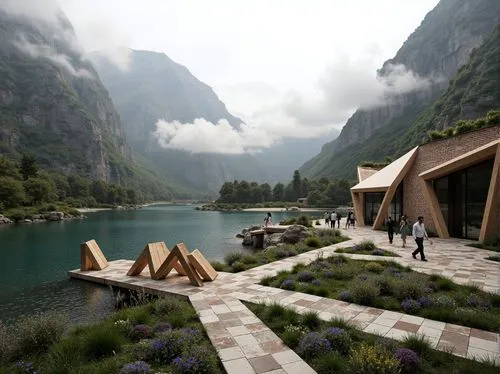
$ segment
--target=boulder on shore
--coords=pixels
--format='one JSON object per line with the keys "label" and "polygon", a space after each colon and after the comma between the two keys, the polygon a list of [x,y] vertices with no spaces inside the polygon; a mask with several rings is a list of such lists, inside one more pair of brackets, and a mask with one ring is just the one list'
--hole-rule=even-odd
{"label": "boulder on shore", "polygon": [[267,237],[265,239],[265,245],[266,247],[271,246],[277,246],[278,244],[282,242],[282,240],[283,234],[279,233],[275,233],[273,234],[267,235]]}
{"label": "boulder on shore", "polygon": [[13,223],[11,222],[13,221],[8,218],[2,215],[0,215],[0,225],[3,224],[8,224]]}
{"label": "boulder on shore", "polygon": [[242,244],[244,246],[249,246],[253,245],[253,238],[250,233],[249,230],[244,236]]}
{"label": "boulder on shore", "polygon": [[284,243],[291,244],[295,244],[311,236],[311,234],[308,229],[308,228],[302,225],[293,225],[289,227],[288,227],[286,231],[282,234],[282,240]]}

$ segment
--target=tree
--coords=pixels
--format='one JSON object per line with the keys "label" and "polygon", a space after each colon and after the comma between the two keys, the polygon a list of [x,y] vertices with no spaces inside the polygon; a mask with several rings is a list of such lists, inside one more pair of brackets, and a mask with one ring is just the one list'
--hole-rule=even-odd
{"label": "tree", "polygon": [[264,202],[268,202],[272,200],[272,195],[271,186],[267,183],[263,183],[265,184],[261,184],[260,187],[262,198]]}
{"label": "tree", "polygon": [[218,200],[223,203],[229,203],[234,202],[234,193],[235,187],[234,183],[229,182],[225,182],[222,186],[219,192],[220,196]]}
{"label": "tree", "polygon": [[273,199],[275,201],[284,201],[285,193],[284,195],[285,186],[281,183],[277,183],[274,187],[272,191]]}
{"label": "tree", "polygon": [[7,208],[15,207],[21,205],[26,198],[24,187],[22,182],[12,177],[8,176],[0,176],[0,204]]}
{"label": "tree", "polygon": [[38,172],[38,167],[36,163],[36,159],[33,155],[29,154],[23,154],[22,157],[21,161],[20,172],[23,177],[24,180],[28,180],[27,179],[32,177],[36,177]]}
{"label": "tree", "polygon": [[295,169],[292,181],[292,190],[293,196],[291,200],[295,201],[296,200],[301,197],[302,191],[302,183],[300,173],[297,169],[296,171]]}
{"label": "tree", "polygon": [[85,198],[89,196],[90,194],[90,182],[86,179],[77,175],[72,175],[68,177],[68,182],[70,186],[70,196],[76,198]]}
{"label": "tree", "polygon": [[251,193],[250,184],[246,181],[242,181],[237,184],[235,192],[235,201],[237,202],[246,203],[244,202],[249,202],[250,198],[250,191]]}
{"label": "tree", "polygon": [[307,197],[308,199],[308,203],[311,205],[316,205],[320,202],[322,197],[321,193],[317,190],[313,190],[311,191],[310,191]]}
{"label": "tree", "polygon": [[11,177],[15,179],[21,179],[21,176],[19,172],[19,168],[17,163],[11,160],[4,156],[0,156],[0,177]]}
{"label": "tree", "polygon": [[24,186],[26,193],[28,199],[31,204],[36,205],[45,202],[51,202],[56,200],[57,198],[56,188],[53,181],[40,177],[31,177],[24,182]]}
{"label": "tree", "polygon": [[95,198],[97,202],[102,203],[106,203],[108,199],[108,186],[105,182],[101,180],[96,180],[98,181],[93,181],[91,185],[90,190],[91,195]]}

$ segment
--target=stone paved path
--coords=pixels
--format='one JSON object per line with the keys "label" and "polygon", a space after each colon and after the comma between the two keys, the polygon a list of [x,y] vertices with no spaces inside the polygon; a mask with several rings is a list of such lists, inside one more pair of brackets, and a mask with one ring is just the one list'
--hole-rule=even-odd
{"label": "stone paved path", "polygon": [[[307,264],[322,256],[326,257],[334,254],[336,248],[352,245],[364,239],[372,240],[381,247],[395,252],[403,256],[394,260],[424,273],[437,273],[450,277],[458,283],[466,284],[473,282],[485,290],[500,293],[500,268],[498,263],[484,260],[491,252],[464,246],[469,241],[436,239],[434,246],[427,250],[428,263],[413,260],[408,249],[403,249],[389,244],[384,233],[360,228],[348,231],[350,241],[312,251],[236,274],[220,273],[218,278],[200,288],[189,285],[187,277],[169,276],[165,281],[152,281],[146,269],[139,277],[130,277],[125,274],[134,261],[125,260],[111,261],[109,267],[101,271],[82,272],[78,270],[69,272],[72,277],[161,295],[170,293],[188,296],[200,319],[228,374],[265,373],[271,374],[290,373],[315,373],[313,369],[291,350],[240,301],[271,303],[275,302],[293,308],[299,313],[315,310],[323,320],[330,320],[333,316],[346,319],[365,332],[400,340],[410,334],[423,334],[440,350],[452,351],[456,355],[474,359],[491,358],[500,365],[500,334],[460,326],[395,312],[353,304],[292,291],[262,286],[257,283],[265,276],[274,276],[278,271],[291,269],[297,263]],[[380,256],[346,255],[353,258],[382,260]]]}

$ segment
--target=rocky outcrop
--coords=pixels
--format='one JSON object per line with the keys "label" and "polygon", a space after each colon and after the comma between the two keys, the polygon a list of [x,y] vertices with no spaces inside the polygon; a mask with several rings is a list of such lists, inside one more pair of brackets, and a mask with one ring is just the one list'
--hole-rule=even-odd
{"label": "rocky outcrop", "polygon": [[13,221],[8,218],[0,214],[0,225],[4,224],[8,224],[13,223],[11,222]]}
{"label": "rocky outcrop", "polygon": [[[369,109],[358,109],[347,122],[338,138],[324,146],[320,154],[303,165],[300,169],[301,173],[311,178],[328,177],[338,177],[349,178],[355,176],[355,165],[364,160],[382,159],[396,151],[398,147],[394,145],[415,120],[433,103],[446,88],[450,79],[454,76],[459,68],[466,63],[473,49],[479,46],[491,32],[500,19],[500,2],[496,0],[441,0],[437,6],[427,15],[421,24],[402,46],[393,59],[387,61],[378,73],[381,78],[387,76],[394,65],[401,65],[429,83],[405,94],[390,94],[385,102]],[[380,142],[373,145],[372,137],[379,134]],[[350,147],[356,147],[356,152],[349,152]],[[350,153],[349,158],[343,157],[345,153]]]}
{"label": "rocky outcrop", "polygon": [[291,244],[295,244],[311,236],[311,234],[308,229],[308,228],[302,225],[293,225],[289,227],[288,227],[286,231],[282,234],[282,240],[284,243]]}
{"label": "rocky outcrop", "polygon": [[281,243],[283,242],[283,234],[277,233],[276,233],[268,235],[265,239],[265,246],[266,248],[270,246],[277,246]]}

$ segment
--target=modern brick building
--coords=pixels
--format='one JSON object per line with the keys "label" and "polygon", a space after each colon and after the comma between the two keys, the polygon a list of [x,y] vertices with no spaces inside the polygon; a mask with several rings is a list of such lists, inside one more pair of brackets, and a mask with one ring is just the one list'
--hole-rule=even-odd
{"label": "modern brick building", "polygon": [[389,216],[399,222],[401,214],[406,214],[411,224],[420,215],[424,216],[427,228],[442,237],[458,237],[483,240],[492,237],[500,237],[500,124],[444,139],[433,141],[415,148],[379,171],[358,167],[359,183],[351,189],[355,212],[359,225],[372,225],[373,229],[380,229]]}

